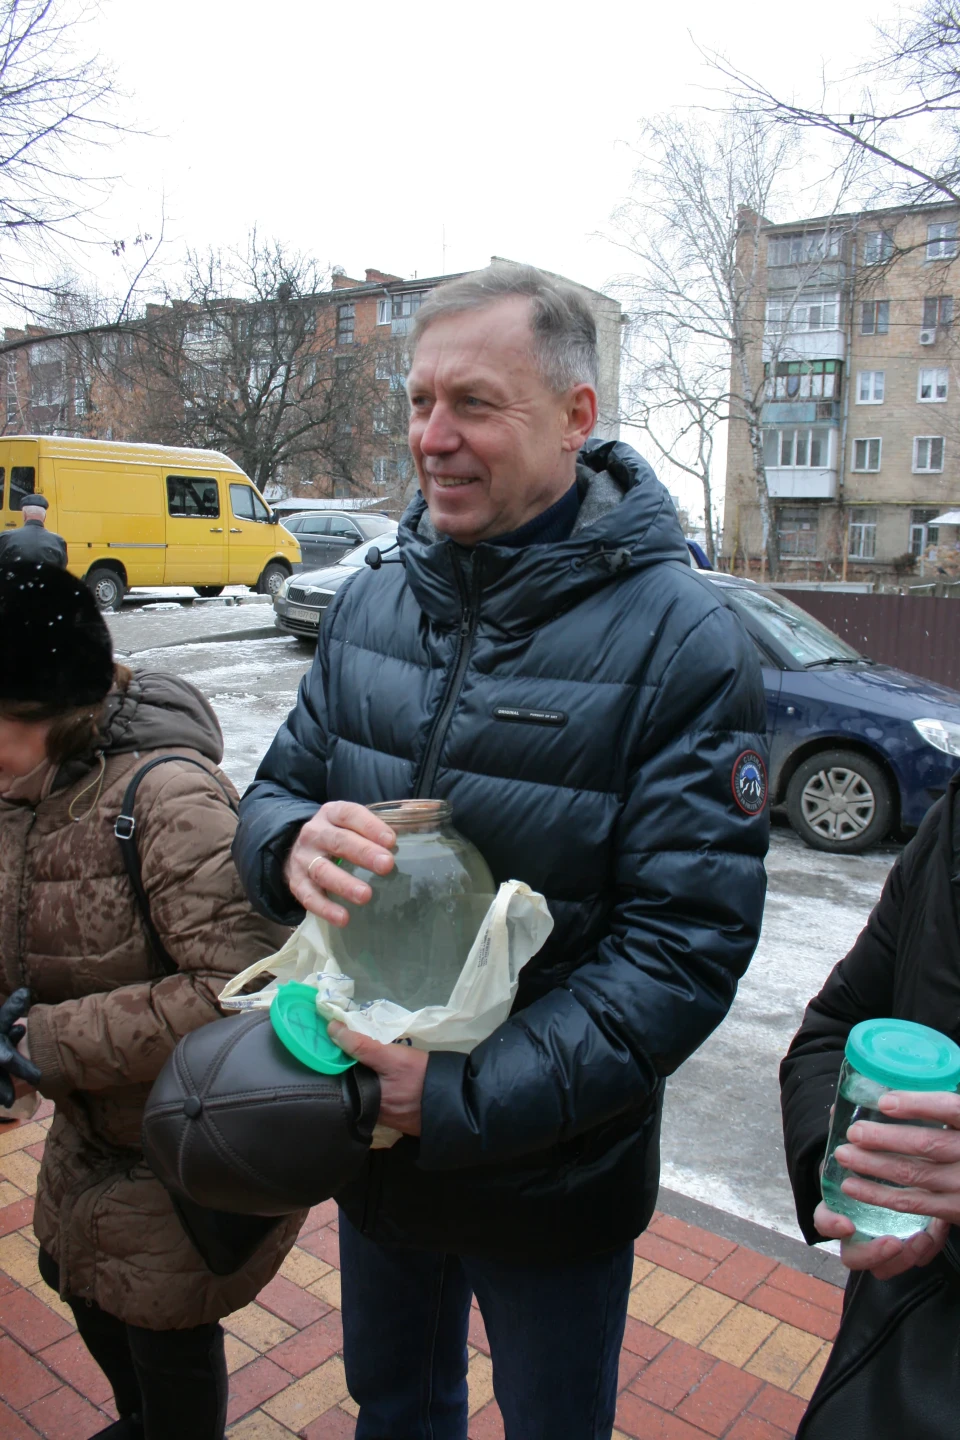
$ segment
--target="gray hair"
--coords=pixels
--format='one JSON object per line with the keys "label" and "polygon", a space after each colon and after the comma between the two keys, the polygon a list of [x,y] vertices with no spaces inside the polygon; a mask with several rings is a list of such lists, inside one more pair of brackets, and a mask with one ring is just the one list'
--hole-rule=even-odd
{"label": "gray hair", "polygon": [[446,316],[484,308],[500,300],[517,296],[530,299],[534,359],[545,386],[559,394],[580,383],[598,384],[597,330],[595,320],[587,303],[573,287],[531,266],[496,260],[490,266],[445,283],[432,291],[415,316],[412,332],[413,352],[429,325]]}

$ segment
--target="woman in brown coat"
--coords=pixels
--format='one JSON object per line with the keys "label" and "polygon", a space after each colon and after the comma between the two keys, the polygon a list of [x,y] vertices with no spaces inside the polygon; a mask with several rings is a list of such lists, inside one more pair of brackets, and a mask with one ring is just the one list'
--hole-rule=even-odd
{"label": "woman in brown coat", "polygon": [[[212,709],[196,689],[178,677],[115,669],[109,633],[85,585],[50,566],[0,565],[0,1001],[22,985],[33,1000],[20,1050],[39,1068],[38,1090],[57,1104],[40,1175],[35,1218],[42,1275],[72,1307],[81,1336],[113,1386],[121,1419],[101,1433],[116,1440],[221,1440],[228,1390],[220,1318],[251,1301],[277,1270],[296,1237],[302,1213],[273,1224],[243,1265],[226,1275],[213,1274],[190,1239],[166,1192],[145,1165],[139,1144],[142,1112],[150,1086],[180,1037],[217,1017],[217,995],[229,976],[279,947],[288,933],[258,916],[245,899],[229,852],[235,827],[230,781],[217,769],[223,741]],[[185,757],[156,766],[143,776],[136,795],[134,835],[150,917],[171,962],[169,974],[151,948],[114,829],[130,779],[150,760],[164,753]]]}

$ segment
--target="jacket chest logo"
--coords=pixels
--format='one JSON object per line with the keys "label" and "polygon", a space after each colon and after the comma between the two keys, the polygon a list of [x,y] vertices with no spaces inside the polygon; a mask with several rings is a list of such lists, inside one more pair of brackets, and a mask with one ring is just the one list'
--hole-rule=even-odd
{"label": "jacket chest logo", "polygon": [[558,728],[564,726],[569,718],[565,712],[505,706],[496,706],[492,712],[494,719],[507,722],[537,725]]}

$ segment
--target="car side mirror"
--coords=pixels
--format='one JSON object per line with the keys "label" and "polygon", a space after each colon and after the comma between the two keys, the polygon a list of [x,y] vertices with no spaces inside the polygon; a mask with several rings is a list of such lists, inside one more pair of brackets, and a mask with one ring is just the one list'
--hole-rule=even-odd
{"label": "car side mirror", "polygon": [[268,523],[275,525],[279,524],[280,517],[278,513],[274,511],[270,511],[268,517]]}

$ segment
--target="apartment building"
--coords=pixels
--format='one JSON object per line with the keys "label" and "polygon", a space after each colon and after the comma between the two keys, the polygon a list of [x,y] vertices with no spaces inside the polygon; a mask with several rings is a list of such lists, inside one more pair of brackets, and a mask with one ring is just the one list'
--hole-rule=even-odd
{"label": "apartment building", "polygon": [[[400,507],[417,484],[407,451],[405,378],[409,360],[407,336],[415,314],[431,291],[454,275],[408,279],[370,267],[361,281],[335,270],[330,290],[295,302],[315,309],[308,346],[291,362],[292,378],[315,397],[317,366],[335,384],[339,378],[358,392],[357,403],[328,420],[344,432],[352,431],[350,476],[311,455],[285,466],[270,484],[270,497],[375,494]],[[83,342],[63,343],[42,330],[4,332],[6,341],[29,339],[32,343],[8,354],[0,375],[5,433],[58,433],[150,441],[168,438],[152,430],[159,424],[171,425],[169,404],[164,414],[144,402],[143,389],[149,389],[150,374],[129,364],[148,327],[168,320],[177,307],[149,307],[143,322],[132,323],[129,334],[99,338],[99,375],[110,368],[115,354],[118,384],[91,383],[82,363]],[[616,439],[619,435],[619,393],[622,316],[618,301],[568,279],[586,299],[597,322],[600,364],[598,437]],[[194,313],[188,305],[181,308],[183,366],[214,367],[224,336],[224,313],[238,306],[226,300],[215,313]],[[251,372],[256,370],[256,356],[251,353]],[[134,372],[137,383],[125,381]]]}
{"label": "apartment building", "polygon": [[[960,574],[960,528],[934,522],[960,504],[960,403],[953,298],[960,295],[959,210],[954,204],[894,208],[749,228],[749,249],[757,245],[756,329],[750,348],[751,382],[762,396],[764,471],[778,544],[781,579],[846,579],[886,583],[939,573]],[[754,573],[761,569],[762,524],[747,425],[736,421],[730,427],[722,556],[727,567]],[[746,274],[753,254],[744,254]]]}

